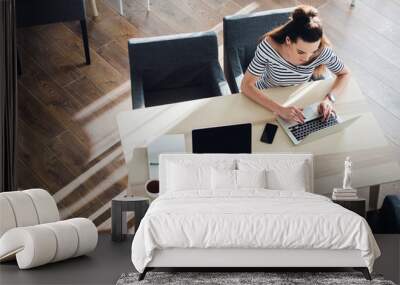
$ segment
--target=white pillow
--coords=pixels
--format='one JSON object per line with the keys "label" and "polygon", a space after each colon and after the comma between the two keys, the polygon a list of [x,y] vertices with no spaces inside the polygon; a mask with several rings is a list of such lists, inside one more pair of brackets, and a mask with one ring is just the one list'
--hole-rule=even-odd
{"label": "white pillow", "polygon": [[267,170],[267,189],[280,190],[305,191],[311,188],[309,178],[310,175],[307,161],[290,159],[239,159],[237,163],[239,170]]}
{"label": "white pillow", "polygon": [[236,170],[237,182],[237,188],[267,188],[267,172],[264,168],[263,170]]}
{"label": "white pillow", "polygon": [[266,188],[267,182],[266,170],[260,170],[262,171],[254,170],[240,170],[218,169],[212,168],[211,173],[211,186],[213,190],[235,190],[243,188]]}
{"label": "white pillow", "polygon": [[220,189],[224,189],[235,190],[236,188],[236,170],[226,169],[220,169],[212,168],[211,171],[211,189],[216,190]]}
{"label": "white pillow", "polygon": [[168,168],[168,189],[172,191],[180,191],[198,189],[210,189],[210,173],[211,167],[203,166],[188,166],[180,164],[173,163],[169,163]]}
{"label": "white pillow", "polygon": [[167,162],[166,176],[166,190],[169,191],[199,190],[211,190],[211,168],[220,169],[225,169],[227,170],[235,168],[235,160],[222,160],[210,161],[206,160],[198,161],[192,161],[183,159],[181,160],[171,161]]}
{"label": "white pillow", "polygon": [[279,190],[302,191],[306,191],[308,183],[306,168],[304,164],[298,164],[292,168],[288,171],[281,169],[274,169],[267,171],[268,189]]}

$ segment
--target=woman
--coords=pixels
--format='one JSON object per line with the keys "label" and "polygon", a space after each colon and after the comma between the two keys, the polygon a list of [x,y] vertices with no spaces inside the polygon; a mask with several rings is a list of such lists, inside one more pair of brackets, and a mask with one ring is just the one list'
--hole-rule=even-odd
{"label": "woman", "polygon": [[319,111],[325,121],[334,111],[334,105],[337,95],[338,97],[349,80],[350,71],[335,54],[329,45],[329,41],[323,33],[322,25],[316,8],[302,4],[295,9],[290,20],[285,24],[266,34],[258,46],[254,57],[247,70],[242,81],[241,90],[246,96],[272,111],[285,120],[304,123],[304,116],[302,110],[296,107],[284,107],[262,95],[261,89],[273,87],[294,85],[309,81],[311,77],[321,77],[325,71],[326,67],[337,76],[331,89],[319,106]]}

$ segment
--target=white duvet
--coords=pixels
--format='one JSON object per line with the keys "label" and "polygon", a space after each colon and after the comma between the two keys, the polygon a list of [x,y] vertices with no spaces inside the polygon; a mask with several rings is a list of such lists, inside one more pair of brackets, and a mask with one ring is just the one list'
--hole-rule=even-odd
{"label": "white duvet", "polygon": [[248,189],[231,192],[219,192],[218,196],[190,191],[166,193],[155,200],[151,205],[140,225],[134,238],[132,246],[132,261],[136,269],[141,273],[152,258],[155,249],[176,248],[259,248],[344,249],[356,249],[360,250],[367,267],[372,271],[373,262],[381,253],[366,221],[358,215],[334,203],[325,197],[307,192]]}

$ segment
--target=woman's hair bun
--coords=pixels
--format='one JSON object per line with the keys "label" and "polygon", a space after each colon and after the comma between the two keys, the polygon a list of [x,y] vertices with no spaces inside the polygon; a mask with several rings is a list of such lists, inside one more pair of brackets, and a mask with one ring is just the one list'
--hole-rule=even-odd
{"label": "woman's hair bun", "polygon": [[292,15],[292,19],[296,24],[303,25],[310,23],[311,19],[312,18],[318,16],[318,10],[315,8],[311,6],[305,5],[299,5],[294,11]]}

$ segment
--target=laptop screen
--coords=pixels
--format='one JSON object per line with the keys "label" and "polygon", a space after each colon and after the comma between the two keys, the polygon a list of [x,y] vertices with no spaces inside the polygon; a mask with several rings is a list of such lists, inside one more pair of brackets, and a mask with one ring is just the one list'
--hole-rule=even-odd
{"label": "laptop screen", "polygon": [[218,127],[209,128],[201,129],[196,129],[192,131],[192,141],[193,153],[251,153],[251,124],[249,123],[247,124],[242,124]]}

